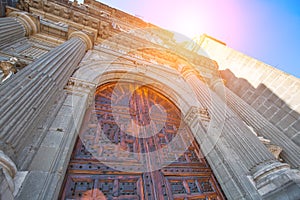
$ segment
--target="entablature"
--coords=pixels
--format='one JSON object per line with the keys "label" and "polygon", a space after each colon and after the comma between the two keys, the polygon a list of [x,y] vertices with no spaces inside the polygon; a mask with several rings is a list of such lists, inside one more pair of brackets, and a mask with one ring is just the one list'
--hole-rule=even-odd
{"label": "entablature", "polygon": [[190,67],[196,69],[205,79],[209,79],[213,77],[219,77],[218,66],[216,62],[206,57],[184,48],[173,39],[173,33],[148,23],[138,18],[100,3],[93,0],[85,0],[85,4],[69,3],[63,3],[56,1],[28,0],[21,0],[20,5],[28,4],[31,13],[40,17],[41,25],[41,32],[65,41],[72,32],[78,30],[85,31],[93,41],[95,45],[103,45],[109,48],[122,53],[126,53],[130,56],[136,58],[155,64],[169,66],[177,69],[179,64],[188,63]]}

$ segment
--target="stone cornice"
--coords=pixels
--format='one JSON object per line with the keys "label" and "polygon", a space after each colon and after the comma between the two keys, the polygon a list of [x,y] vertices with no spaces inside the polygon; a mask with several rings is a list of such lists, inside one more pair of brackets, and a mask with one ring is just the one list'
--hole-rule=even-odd
{"label": "stone cornice", "polygon": [[[183,55],[183,58],[199,70],[205,72],[201,75],[210,74],[215,74],[212,76],[216,76],[218,67],[215,61],[188,50],[175,43],[172,38],[172,33],[151,24],[146,23],[141,20],[140,19],[92,0],[86,1],[84,5],[73,5],[50,1],[44,2],[40,0],[29,0],[30,11],[33,13],[48,19],[65,23],[77,30],[84,30],[94,33],[94,39],[95,43],[104,42],[111,37],[115,40],[115,35],[122,33],[126,34],[127,40],[119,39],[117,45],[132,49],[137,54],[146,55],[151,59],[156,60],[160,62],[174,64],[174,61],[182,59],[177,55]],[[147,32],[151,32],[152,39],[153,37],[162,38],[163,44],[157,44],[147,39],[143,38],[144,34],[132,34],[131,31],[138,28],[143,28]],[[155,49],[160,49],[158,52],[154,51],[145,52],[144,47]],[[139,52],[137,52],[135,47],[140,48]]]}
{"label": "stone cornice", "polygon": [[96,87],[96,85],[94,83],[83,80],[82,80],[72,77],[71,76],[65,88],[66,90],[71,91],[79,91],[83,92],[81,91],[88,92],[93,91]]}
{"label": "stone cornice", "polygon": [[84,94],[87,95],[88,101],[88,105],[91,105],[94,101],[94,95],[96,88],[96,84],[83,80],[72,77],[71,76],[65,88],[65,89],[69,94],[74,95],[80,95]]}

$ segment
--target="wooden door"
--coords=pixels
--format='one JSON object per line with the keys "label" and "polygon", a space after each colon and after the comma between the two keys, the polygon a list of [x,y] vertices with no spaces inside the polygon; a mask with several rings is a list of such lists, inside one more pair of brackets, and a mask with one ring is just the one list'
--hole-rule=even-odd
{"label": "wooden door", "polygon": [[179,109],[167,98],[158,92],[146,86],[137,87],[134,83],[110,83],[98,88],[95,94],[95,105],[87,111],[86,118],[75,147],[70,161],[60,199],[115,199],[124,200],[145,199],[149,200],[156,199],[223,199],[224,198],[211,170],[201,152],[189,129],[184,123]]}

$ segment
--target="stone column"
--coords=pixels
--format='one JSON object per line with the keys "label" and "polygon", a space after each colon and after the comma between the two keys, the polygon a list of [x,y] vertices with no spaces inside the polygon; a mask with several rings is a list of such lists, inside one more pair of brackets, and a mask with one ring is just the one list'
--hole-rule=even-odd
{"label": "stone column", "polygon": [[[189,126],[191,130],[194,134],[194,136],[200,147],[203,154],[209,163],[212,170],[222,188],[223,191],[228,199],[253,199],[257,200],[262,198],[261,197],[257,190],[255,186],[249,178],[249,172],[236,153],[230,144],[226,140],[223,136],[215,132],[222,131],[216,126],[211,124],[215,123],[214,122],[210,115],[208,115],[210,119],[208,127],[205,125],[208,120],[203,120],[203,111],[207,109],[192,107],[186,115],[185,117],[185,121]],[[208,113],[211,113],[209,109]]]}
{"label": "stone column", "polygon": [[37,19],[35,22],[34,18],[29,16],[22,12],[11,12],[8,17],[0,18],[0,25],[1,23],[0,30],[0,36],[1,34],[0,41],[0,48],[2,48],[6,45],[10,43],[23,37],[28,36],[34,34],[38,32],[38,24]]}
{"label": "stone column", "polygon": [[74,71],[85,54],[86,50],[92,48],[92,43],[88,36],[81,32],[73,32],[70,36],[68,41],[50,51],[50,52],[36,60],[14,76],[12,79],[0,86],[0,100],[1,104],[0,113],[0,149],[15,162],[19,166],[20,159],[21,160],[28,155],[21,155],[27,140],[34,134],[33,129],[37,124],[39,119],[47,113],[51,105],[53,104],[57,97],[63,90],[69,78]]}
{"label": "stone column", "polygon": [[[207,132],[209,138],[215,131],[222,131],[220,137],[226,141],[238,156],[247,170],[249,175],[251,175],[259,192],[262,197],[273,198],[272,194],[279,197],[290,197],[292,200],[294,195],[300,194],[299,185],[300,178],[298,171],[291,170],[287,164],[281,163],[276,159],[252,132],[236,114],[230,109],[226,105],[218,95],[207,87],[197,76],[197,72],[186,71],[184,75],[186,77],[186,81],[191,85],[201,105],[205,108],[207,108],[211,118],[210,126],[213,128]],[[223,128],[219,130],[215,127],[221,126],[224,121],[225,121]],[[286,187],[284,191],[281,188]]]}
{"label": "stone column", "polygon": [[[64,180],[65,175],[76,140],[85,115],[85,111],[87,110],[94,100],[94,96],[96,85],[93,83],[71,77],[64,90],[67,93],[63,103],[56,115],[54,120],[47,131],[46,135],[30,164],[29,169],[30,171],[22,184],[22,187],[19,191],[15,199],[20,200],[34,199],[51,200],[58,199],[61,186]],[[32,188],[35,188],[35,192],[31,192]]]}
{"label": "stone column", "polygon": [[[238,116],[228,108],[224,102],[206,85],[193,73],[191,71],[186,77],[186,81],[190,84],[194,91],[199,101],[203,108],[207,108],[211,119],[210,123],[217,127],[222,128],[216,131],[221,131],[221,136],[226,138],[233,148],[237,150],[237,154],[239,154],[240,158],[247,167],[248,170],[251,171],[258,167],[267,163],[273,163],[277,162],[275,158],[268,150],[259,140],[248,128]],[[223,125],[223,127],[219,126]]]}
{"label": "stone column", "polygon": [[216,93],[224,97],[228,106],[237,113],[238,113],[241,118],[249,125],[254,129],[257,134],[269,139],[278,146],[282,147],[283,151],[281,153],[281,157],[294,168],[300,168],[300,147],[298,146],[280,130],[270,122],[264,118],[264,117],[248,104],[235,94],[229,89],[224,86],[222,80],[218,80],[213,83],[212,87],[216,92]]}
{"label": "stone column", "polygon": [[[254,181],[259,192],[264,199],[290,199],[297,199],[300,194],[300,172],[297,170],[291,170],[287,164],[281,163],[275,160],[275,157],[267,153],[267,149],[252,132],[246,126],[239,117],[231,117],[230,123],[225,123],[224,128],[224,134],[229,133],[237,133],[235,138],[227,138],[230,140],[236,140],[236,144],[235,148],[239,153],[240,157],[248,166]],[[224,87],[223,82],[214,80],[212,86],[213,90],[217,92],[221,97],[220,100],[226,100],[228,105],[245,121],[265,137],[270,139],[285,149],[286,153],[284,155],[287,160],[291,162],[294,166],[299,167],[299,156],[300,149],[295,144],[282,134],[269,122],[265,119],[246,103],[228,89]],[[237,115],[229,109],[226,109],[229,115],[231,116]],[[242,150],[244,146],[248,146],[248,153]],[[245,138],[253,138],[250,140]],[[238,132],[238,129],[243,130]]]}

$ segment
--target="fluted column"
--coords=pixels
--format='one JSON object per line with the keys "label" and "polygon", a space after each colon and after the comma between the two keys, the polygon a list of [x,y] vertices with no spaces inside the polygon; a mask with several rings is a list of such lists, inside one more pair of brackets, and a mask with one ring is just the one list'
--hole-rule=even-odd
{"label": "fluted column", "polygon": [[[189,71],[187,70],[184,75],[186,77],[186,81],[190,84],[198,99],[198,100],[203,107],[208,109],[211,118],[210,125],[216,127],[220,126],[225,119],[225,122],[221,128],[221,135],[238,156],[247,170],[245,173],[251,175],[257,189],[260,194],[263,198],[273,199],[275,197],[294,199],[294,196],[300,195],[300,172],[297,170],[291,170],[288,164],[279,162],[276,159],[244,123],[238,115],[228,108],[223,100],[197,77],[197,72]],[[214,132],[208,130],[208,138],[210,134],[214,137]],[[285,187],[284,191],[281,189]]]}
{"label": "fluted column", "polygon": [[[218,127],[223,125],[220,124],[216,125],[215,120],[209,113],[213,113],[209,110],[208,111],[209,115],[207,115],[206,109],[203,108],[191,107],[184,119],[189,126],[194,135],[195,138],[199,144],[202,152],[205,157],[209,163],[211,168],[213,171],[221,186],[223,191],[228,199],[262,199],[256,188],[249,179],[249,171],[241,161],[239,157],[226,139],[221,135],[217,133],[222,130]],[[206,121],[203,115],[204,114],[209,117],[209,127],[206,126]]]}
{"label": "fluted column", "polygon": [[[265,151],[268,151],[252,132],[245,126],[239,118],[231,118],[229,122],[224,127],[224,134],[234,133],[236,137],[227,137],[235,147],[239,154],[241,159],[250,167],[251,174],[254,181],[259,192],[264,199],[297,199],[300,194],[300,171],[290,169],[289,165],[276,161],[274,156],[269,156],[271,155]],[[281,133],[271,124],[247,104],[228,89],[224,87],[223,82],[214,80],[210,86],[221,96],[225,105],[225,99],[232,110],[239,114],[239,116],[265,137],[270,139],[278,145],[280,144],[286,151],[285,158],[291,162],[294,166],[299,166],[299,155],[300,149]],[[229,109],[226,109],[231,116],[236,114]],[[244,147],[249,146],[248,152],[244,151]]]}
{"label": "fluted column", "polygon": [[0,41],[0,47],[1,47],[8,43],[18,39],[25,36],[26,32],[26,30],[20,22],[15,18],[7,17],[3,17],[5,18],[0,18],[0,25],[1,23],[0,30],[0,36],[1,34]]}
{"label": "fluted column", "polygon": [[11,12],[8,17],[0,18],[0,36],[1,34],[0,41],[0,48],[4,47],[7,44],[23,37],[28,36],[37,32],[38,31],[38,27],[37,22],[36,22],[29,16],[22,12]]}
{"label": "fluted column", "polygon": [[240,157],[240,158],[246,166],[249,171],[255,171],[257,167],[265,164],[263,163],[270,163],[277,162],[275,158],[268,150],[234,112],[232,112],[218,96],[212,91],[193,73],[189,73],[186,77],[187,82],[191,85],[200,103],[205,108],[207,108],[211,117],[211,123],[218,125],[224,124],[221,130],[221,134],[237,152],[236,152]]}
{"label": "fluted column", "polygon": [[248,124],[253,127],[254,130],[260,135],[270,140],[278,146],[282,147],[283,151],[281,153],[281,157],[292,166],[295,168],[300,168],[300,148],[281,131],[275,126],[270,122],[264,118],[264,117],[248,104],[235,94],[229,89],[223,86],[223,85],[220,79],[219,82],[215,82],[212,86],[215,91],[223,96],[225,93],[227,105],[233,110],[237,113],[239,113],[239,116]]}
{"label": "fluted column", "polygon": [[0,113],[0,150],[4,151],[12,160],[16,160],[23,148],[24,141],[33,134],[31,130],[37,124],[37,120],[48,111],[60,92],[62,91],[71,75],[74,71],[85,54],[86,49],[90,48],[91,41],[87,42],[88,38],[83,32],[74,32],[68,41],[55,48],[29,65],[24,69],[18,73],[9,81],[0,86],[0,100],[1,104]]}

